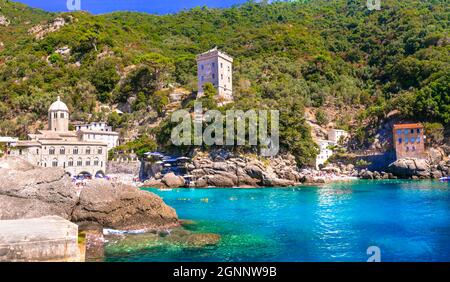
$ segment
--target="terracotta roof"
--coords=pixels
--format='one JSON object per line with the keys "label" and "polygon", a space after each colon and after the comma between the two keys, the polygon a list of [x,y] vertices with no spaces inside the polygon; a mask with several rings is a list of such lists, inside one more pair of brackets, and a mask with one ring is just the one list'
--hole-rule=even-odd
{"label": "terracotta roof", "polygon": [[418,123],[412,123],[410,124],[398,124],[394,125],[394,129],[408,129],[423,128],[424,126],[422,124]]}

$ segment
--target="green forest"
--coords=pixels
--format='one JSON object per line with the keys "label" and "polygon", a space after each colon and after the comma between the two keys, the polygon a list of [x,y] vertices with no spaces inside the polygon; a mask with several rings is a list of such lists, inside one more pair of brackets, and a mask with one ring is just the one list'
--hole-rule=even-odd
{"label": "green forest", "polygon": [[[299,164],[307,164],[316,156],[317,150],[304,116],[305,107],[318,109],[320,121],[328,108],[345,109],[337,124],[356,133],[363,144],[368,137],[366,127],[379,125],[394,110],[402,118],[440,124],[448,130],[450,126],[450,6],[448,0],[382,0],[382,10],[367,10],[366,0],[322,0],[264,3],[249,2],[226,9],[196,8],[169,15],[155,15],[131,12],[118,12],[101,15],[93,15],[85,12],[49,13],[10,1],[0,0],[0,19],[3,15],[8,21],[0,25],[0,135],[23,136],[45,125],[48,106],[59,95],[72,111],[72,121],[105,120],[123,132],[138,128],[140,140],[132,142],[130,146],[136,145],[138,150],[148,147],[165,149],[170,132],[166,114],[170,89],[181,88],[196,93],[196,55],[216,46],[234,57],[234,103],[223,108],[250,109],[280,109],[281,145],[295,155]],[[39,37],[29,29],[39,24],[45,27],[56,18],[62,18],[65,24],[62,28]],[[129,102],[130,110],[122,115],[101,109],[102,105],[111,106]],[[162,119],[160,125],[154,128],[145,128],[146,121]],[[66,46],[71,50],[68,54],[59,51]]]}

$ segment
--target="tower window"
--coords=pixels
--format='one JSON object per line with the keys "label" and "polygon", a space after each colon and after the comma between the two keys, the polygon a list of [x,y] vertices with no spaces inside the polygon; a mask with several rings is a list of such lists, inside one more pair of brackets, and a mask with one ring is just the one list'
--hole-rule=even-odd
{"label": "tower window", "polygon": [[65,117],[64,113],[60,113],[60,118],[65,118]]}
{"label": "tower window", "polygon": [[221,68],[223,68],[223,63],[219,64],[221,65]]}

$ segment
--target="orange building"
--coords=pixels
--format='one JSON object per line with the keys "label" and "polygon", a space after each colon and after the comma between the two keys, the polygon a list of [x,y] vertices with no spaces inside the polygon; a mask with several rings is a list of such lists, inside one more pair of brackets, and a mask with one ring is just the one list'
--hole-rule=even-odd
{"label": "orange building", "polygon": [[414,124],[398,124],[394,125],[393,132],[394,141],[397,159],[408,158],[425,158],[425,140],[424,129],[423,125],[419,123]]}

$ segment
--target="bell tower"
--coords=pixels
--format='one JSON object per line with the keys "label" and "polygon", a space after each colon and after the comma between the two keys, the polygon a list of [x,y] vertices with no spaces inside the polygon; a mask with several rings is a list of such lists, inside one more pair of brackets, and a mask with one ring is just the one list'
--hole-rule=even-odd
{"label": "bell tower", "polygon": [[69,119],[69,111],[67,105],[61,101],[59,96],[58,95],[57,100],[57,101],[53,103],[50,107],[48,112],[49,128],[47,128],[51,131],[60,132],[66,132],[68,131]]}

